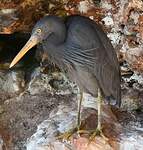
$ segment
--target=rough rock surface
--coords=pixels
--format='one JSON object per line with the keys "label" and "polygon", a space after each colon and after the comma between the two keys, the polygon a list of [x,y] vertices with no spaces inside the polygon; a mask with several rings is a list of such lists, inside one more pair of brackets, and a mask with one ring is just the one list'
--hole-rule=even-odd
{"label": "rough rock surface", "polygon": [[[142,134],[143,124],[143,52],[143,0],[102,0],[97,2],[90,0],[53,0],[48,1],[46,0],[2,0],[0,3],[0,34],[10,34],[12,35],[0,35],[0,150],[26,150],[41,150],[62,149],[67,150],[72,147],[72,149],[83,150],[87,149],[90,150],[94,149],[100,150],[104,149],[111,150],[142,150],[143,144]],[[73,14],[81,14],[89,17],[99,23],[104,29],[111,41],[117,53],[121,65],[122,79],[122,105],[120,110],[113,108],[111,109],[105,106],[102,113],[103,131],[108,140],[106,141],[100,137],[96,137],[96,139],[88,145],[89,139],[88,135],[82,134],[80,138],[78,134],[74,134],[69,141],[56,140],[56,138],[59,134],[69,130],[71,128],[76,126],[77,102],[79,90],[73,83],[69,82],[67,78],[54,67],[47,63],[46,67],[37,67],[37,63],[33,57],[36,52],[32,52],[12,70],[8,70],[9,63],[15,55],[25,43],[34,24],[37,20],[47,14],[56,14],[62,16]],[[84,94],[82,113],[82,125],[84,129],[94,129],[97,124],[97,113],[95,109],[96,107],[95,99],[88,95]],[[18,31],[18,34],[11,34]]]}

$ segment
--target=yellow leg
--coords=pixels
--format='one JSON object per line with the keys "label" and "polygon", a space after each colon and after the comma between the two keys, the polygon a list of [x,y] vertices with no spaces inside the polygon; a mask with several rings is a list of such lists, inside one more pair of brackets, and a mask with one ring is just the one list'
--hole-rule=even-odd
{"label": "yellow leg", "polygon": [[101,131],[101,108],[102,102],[102,98],[101,93],[99,88],[98,90],[98,100],[97,104],[98,116],[98,121],[97,130]]}
{"label": "yellow leg", "polygon": [[57,139],[60,140],[60,139],[63,140],[67,140],[68,141],[72,135],[76,132],[76,129],[71,129],[73,130],[70,130],[64,133],[59,135],[58,137],[57,135]]}
{"label": "yellow leg", "polygon": [[76,131],[79,135],[82,131],[81,129],[80,131],[81,119],[81,106],[83,98],[83,92],[80,92],[80,97],[78,105],[78,109],[77,120],[77,127],[74,129],[72,129],[58,136],[57,139],[60,139],[69,140],[69,139]]}
{"label": "yellow leg", "polygon": [[106,140],[108,139],[104,136],[104,135],[102,131],[101,122],[101,118],[102,106],[101,108],[102,104],[102,98],[103,100],[100,89],[98,89],[98,100],[97,104],[98,114],[98,122],[96,130],[94,131],[90,138],[90,140],[94,140],[92,139],[97,135],[101,136],[102,137]]}
{"label": "yellow leg", "polygon": [[78,114],[77,118],[78,116],[77,121],[77,130],[80,130],[81,120],[81,108],[83,97],[83,92],[80,92],[80,97],[78,107]]}

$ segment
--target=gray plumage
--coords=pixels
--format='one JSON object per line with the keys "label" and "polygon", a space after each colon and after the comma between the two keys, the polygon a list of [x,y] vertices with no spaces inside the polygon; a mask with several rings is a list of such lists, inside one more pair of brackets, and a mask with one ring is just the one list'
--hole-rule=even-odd
{"label": "gray plumage", "polygon": [[[49,28],[49,23],[50,25],[49,31],[51,31],[50,36],[46,38],[44,42],[42,42],[44,52],[48,54],[49,58],[52,62],[56,64],[62,69],[66,69],[71,80],[77,83],[81,90],[91,94],[92,96],[97,97],[97,88],[99,87],[101,90],[103,95],[109,103],[118,105],[119,106],[121,102],[120,76],[120,70],[119,65],[115,51],[106,35],[103,31],[100,26],[93,21],[85,17],[79,16],[71,16],[66,19],[66,21],[54,16],[48,16],[42,19],[43,23],[47,22]],[[42,26],[42,21],[40,22]],[[39,26],[39,24],[36,25]]]}
{"label": "gray plumage", "polygon": [[109,40],[106,35],[103,31],[102,28],[93,21],[86,17],[80,16],[68,16],[65,21],[60,18],[55,16],[46,16],[39,20],[36,24],[32,31],[32,34],[30,38],[21,50],[13,60],[9,67],[14,66],[24,55],[25,53],[29,51],[32,47],[41,42],[43,47],[44,53],[48,55],[49,60],[59,66],[63,70],[67,70],[68,75],[72,81],[76,82],[81,90],[82,91],[89,93],[93,96],[97,97],[98,90],[108,103],[120,106],[121,100],[120,77],[120,70],[118,60],[115,52]]}

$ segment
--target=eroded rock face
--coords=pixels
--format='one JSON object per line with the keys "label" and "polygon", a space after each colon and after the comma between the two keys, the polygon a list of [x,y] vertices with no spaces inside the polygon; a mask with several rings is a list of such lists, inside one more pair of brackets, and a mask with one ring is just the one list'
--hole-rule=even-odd
{"label": "eroded rock face", "polygon": [[0,99],[1,101],[6,99],[17,94],[21,93],[23,90],[25,86],[24,73],[23,71],[14,71],[8,72],[4,71],[2,72],[1,70],[0,75],[0,91],[1,95]]}
{"label": "eroded rock face", "polygon": [[12,72],[4,73],[1,72],[1,79],[0,83],[1,87],[0,89],[5,92],[9,91],[7,92],[11,93],[20,93],[22,91],[22,87],[23,89],[25,85],[24,76],[24,72],[20,71],[10,71]]}
{"label": "eroded rock face", "polygon": [[[143,39],[142,33],[143,29],[142,21],[143,11],[143,3],[141,0],[123,1],[113,1],[115,2],[103,0],[101,2],[95,3],[91,0],[92,1],[86,0],[78,1],[74,0],[64,1],[57,0],[57,1],[36,0],[32,1],[28,0],[15,0],[13,1],[0,1],[0,34],[8,34],[16,32],[31,32],[32,28],[36,22],[40,18],[45,15],[51,14],[63,16],[73,14],[81,14],[87,16],[101,24],[105,30],[108,34],[108,36],[111,40],[113,45],[117,51],[120,57],[121,57],[128,62],[133,70],[142,71],[142,54],[138,55],[138,51],[136,55],[136,49],[142,49],[143,45],[142,39]],[[131,61],[130,57],[124,57],[130,55],[130,50],[128,49],[133,49],[134,53],[134,61]]]}
{"label": "eroded rock face", "polygon": [[36,0],[32,1],[32,0],[13,0],[9,1],[1,1],[0,4],[0,33],[3,34],[10,34],[12,33],[21,31],[22,32],[30,32],[33,26],[37,20],[46,14],[60,14],[58,13],[64,14],[63,6],[64,6],[62,2],[60,0],[58,1]]}

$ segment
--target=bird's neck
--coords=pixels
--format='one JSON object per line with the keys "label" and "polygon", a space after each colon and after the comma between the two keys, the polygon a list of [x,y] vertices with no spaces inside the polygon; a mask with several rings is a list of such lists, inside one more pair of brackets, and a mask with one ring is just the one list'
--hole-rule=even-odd
{"label": "bird's neck", "polygon": [[[49,60],[54,63],[58,65],[59,67],[62,66],[64,58],[64,46],[67,32],[66,27],[63,21],[59,21],[54,24],[55,26],[54,30],[46,40],[42,42],[44,52],[49,56]],[[58,27],[57,25],[58,22]]]}
{"label": "bird's neck", "polygon": [[54,36],[46,40],[42,43],[44,52],[45,53],[48,55],[49,60],[53,63],[57,65],[61,68],[61,66],[63,66],[64,55],[63,50],[64,52],[64,39],[62,42],[61,39],[57,39],[59,38],[55,36],[54,38]]}

